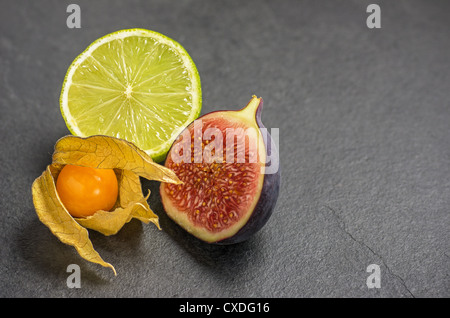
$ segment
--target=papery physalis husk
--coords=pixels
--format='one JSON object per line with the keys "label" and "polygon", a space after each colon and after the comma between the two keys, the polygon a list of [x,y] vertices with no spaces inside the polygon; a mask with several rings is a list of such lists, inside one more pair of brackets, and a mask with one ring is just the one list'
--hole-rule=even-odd
{"label": "papery physalis husk", "polygon": [[[66,136],[57,141],[51,164],[34,182],[32,186],[33,201],[38,217],[63,243],[74,246],[81,257],[89,261],[110,268],[116,273],[114,267],[103,260],[95,250],[89,238],[87,228],[95,230],[105,235],[114,235],[128,222],[133,218],[138,219],[145,223],[153,222],[159,229],[158,217],[150,208],[147,202],[150,192],[144,198],[139,177],[169,183],[181,183],[173,171],[154,162],[148,155],[133,144],[121,139],[105,136],[93,136],[84,138],[73,136]],[[118,179],[119,187],[119,197],[112,211],[98,211],[90,217],[82,218],[73,218],[68,212],[60,200],[55,185],[59,172],[67,164],[107,169],[114,169]]]}

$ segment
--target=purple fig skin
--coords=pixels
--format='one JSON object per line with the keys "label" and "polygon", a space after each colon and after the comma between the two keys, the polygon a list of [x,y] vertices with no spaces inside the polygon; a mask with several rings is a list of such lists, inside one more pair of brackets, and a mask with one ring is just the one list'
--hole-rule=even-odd
{"label": "purple fig skin", "polygon": [[[274,141],[268,131],[266,134],[262,133],[267,156],[268,154],[272,160],[276,160],[276,162],[266,162],[265,166],[267,167],[271,165],[279,166],[277,172],[273,174],[265,174],[260,196],[257,204],[254,209],[252,214],[247,222],[237,233],[230,237],[214,243],[212,244],[224,245],[240,243],[247,240],[257,232],[265,225],[272,214],[278,198],[281,180],[281,172],[279,158],[279,153]],[[257,123],[259,128],[265,128],[261,120],[261,114],[263,105],[263,101],[261,97],[260,103],[255,114]]]}

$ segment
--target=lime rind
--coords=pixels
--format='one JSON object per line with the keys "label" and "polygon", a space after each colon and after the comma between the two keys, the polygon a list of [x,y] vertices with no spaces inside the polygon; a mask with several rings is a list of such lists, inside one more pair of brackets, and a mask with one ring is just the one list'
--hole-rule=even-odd
{"label": "lime rind", "polygon": [[[157,162],[162,161],[176,138],[182,131],[187,126],[200,115],[202,101],[201,84],[199,75],[196,67],[192,59],[187,52],[179,43],[160,33],[149,30],[136,28],[134,29],[121,30],[106,35],[96,40],[90,45],[72,62],[65,76],[60,97],[60,107],[62,115],[70,132],[74,135],[85,137],[89,135],[82,131],[77,122],[72,116],[69,104],[69,90],[72,88],[74,75],[79,68],[99,47],[114,40],[124,39],[134,36],[152,39],[173,50],[181,58],[181,62],[187,72],[190,83],[189,93],[191,97],[191,107],[186,109],[176,109],[168,113],[166,109],[162,108],[159,112],[161,125],[158,138],[165,134],[164,141],[150,148],[146,147],[145,143],[137,141],[136,138],[124,138],[129,141],[133,142],[152,157]],[[142,96],[149,93],[135,92],[136,96],[134,103],[141,104],[142,107],[147,107],[146,103],[141,101]],[[114,99],[118,96],[105,94],[105,99],[102,103],[108,103],[113,104]],[[136,136],[144,134],[138,126],[144,123],[138,125],[134,125],[134,131],[128,132]],[[169,101],[171,92],[161,91],[153,94],[160,94],[160,100],[166,93]],[[112,79],[110,84],[114,89],[114,81],[119,77],[115,74],[109,74]],[[163,123],[162,119],[163,115],[170,118],[170,123]],[[158,110],[154,109],[155,118],[158,118]],[[108,131],[96,133],[108,135]],[[177,114],[184,113],[177,119]],[[124,61],[124,67],[121,71],[126,70]],[[87,96],[80,92],[80,96]],[[121,85],[120,80],[116,84]],[[82,86],[76,89],[82,90]],[[127,81],[132,79],[128,76]],[[138,71],[136,66],[134,72]],[[170,124],[177,123],[171,127]],[[164,121],[168,121],[166,117]]]}

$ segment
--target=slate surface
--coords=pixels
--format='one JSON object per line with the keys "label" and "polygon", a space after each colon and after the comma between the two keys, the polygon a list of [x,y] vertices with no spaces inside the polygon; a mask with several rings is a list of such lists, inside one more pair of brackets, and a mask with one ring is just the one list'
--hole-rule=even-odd
{"label": "slate surface", "polygon": [[[81,29],[68,29],[66,7],[73,1],[0,1],[0,128],[1,170],[0,187],[0,297],[429,297],[449,297],[450,113],[450,2],[446,1],[75,1],[81,8]],[[60,114],[58,100],[64,75],[72,60],[94,40],[110,32],[130,27],[141,27],[158,31],[177,40],[188,50],[198,67],[203,85],[203,113],[225,108],[236,109],[246,104],[253,93],[263,97],[265,104],[263,119],[266,126],[280,129],[279,141],[282,169],[281,193],[274,214],[266,226],[249,241],[235,246],[213,246],[204,244],[186,234],[165,216],[160,203],[157,183],[145,181],[142,188],[153,190],[149,203],[160,217],[162,231],[134,220],[112,238],[91,232],[93,244],[102,256],[116,267],[119,276],[114,277],[109,269],[83,261],[72,248],[61,244],[37,218],[32,203],[30,186],[50,162],[55,140],[69,133]],[[82,283],[80,290],[66,287],[67,265],[80,264]],[[366,7],[373,2],[381,6],[381,29],[368,29]],[[368,289],[366,267],[375,263],[381,268],[381,289]]]}

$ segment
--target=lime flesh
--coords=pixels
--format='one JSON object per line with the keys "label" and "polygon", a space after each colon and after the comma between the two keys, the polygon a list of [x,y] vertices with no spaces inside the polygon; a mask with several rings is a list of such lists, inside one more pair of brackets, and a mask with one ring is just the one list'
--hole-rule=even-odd
{"label": "lime flesh", "polygon": [[83,137],[94,135],[106,135],[120,138],[132,142],[151,156],[157,162],[162,161],[175,139],[184,128],[199,116],[201,108],[201,91],[200,80],[196,66],[184,48],[173,40],[157,32],[141,29],[119,30],[95,41],[73,61],[66,74],[60,98],[61,111],[69,130],[75,135]]}

